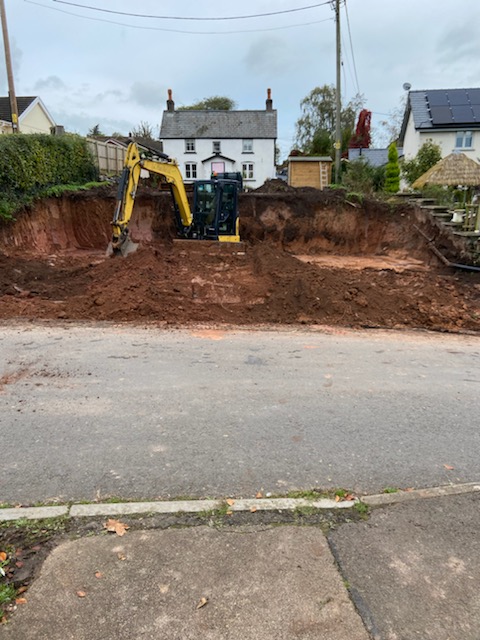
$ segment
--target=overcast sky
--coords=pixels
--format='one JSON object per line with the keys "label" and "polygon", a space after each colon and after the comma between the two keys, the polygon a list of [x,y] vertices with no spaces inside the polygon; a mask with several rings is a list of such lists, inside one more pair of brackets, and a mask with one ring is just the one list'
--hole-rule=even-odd
{"label": "overcast sky", "polygon": [[[70,131],[84,134],[97,123],[104,133],[127,132],[144,120],[158,130],[169,87],[177,105],[186,105],[213,95],[225,95],[235,100],[238,109],[264,109],[267,88],[271,86],[274,108],[278,109],[278,142],[284,158],[292,147],[301,101],[315,86],[335,83],[335,24],[331,2],[310,9],[254,18],[210,21],[145,18],[108,13],[114,11],[161,16],[217,18],[285,11],[320,4],[321,0],[243,0],[240,4],[197,0],[75,0],[69,4],[59,0],[5,0],[17,95],[39,95],[56,121]],[[348,102],[359,90],[373,114],[373,125],[380,142],[379,123],[401,103],[404,83],[410,83],[413,89],[480,87],[480,0],[348,0],[341,10],[342,48],[342,98]],[[0,95],[8,92],[2,46],[0,62]],[[101,12],[73,5],[89,6],[109,10]]]}

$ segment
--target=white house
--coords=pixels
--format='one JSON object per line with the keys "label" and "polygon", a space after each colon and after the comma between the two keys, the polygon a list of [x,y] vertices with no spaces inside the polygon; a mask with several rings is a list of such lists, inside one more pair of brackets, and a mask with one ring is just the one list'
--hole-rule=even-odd
{"label": "white house", "polygon": [[475,161],[480,161],[480,87],[472,89],[446,89],[409,91],[399,142],[402,147],[405,159],[409,160],[416,156],[421,146],[429,139],[440,145],[443,158],[455,151],[460,151]]}
{"label": "white house", "polygon": [[[38,133],[49,134],[56,129],[55,121],[48,111],[41,99],[37,96],[30,96],[28,97],[17,97],[19,129],[20,133]],[[12,120],[10,104],[10,99],[7,97],[0,97],[0,134],[7,133],[12,133]]]}
{"label": "white house", "polygon": [[177,160],[183,177],[186,182],[202,179],[210,179],[213,174],[229,172],[242,172],[244,186],[254,188],[275,177],[275,147],[277,135],[277,112],[273,109],[270,90],[268,90],[265,110],[176,110],[170,89],[166,109],[163,114],[160,132],[164,153]]}

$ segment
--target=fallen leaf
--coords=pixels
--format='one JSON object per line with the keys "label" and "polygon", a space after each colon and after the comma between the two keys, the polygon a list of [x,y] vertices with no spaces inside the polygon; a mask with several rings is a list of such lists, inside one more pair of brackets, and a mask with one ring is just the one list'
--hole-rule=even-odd
{"label": "fallen leaf", "polygon": [[445,469],[450,470],[454,470],[454,467],[450,465],[446,464],[444,464]]}
{"label": "fallen leaf", "polygon": [[0,624],[5,624],[7,623],[7,619],[6,616],[3,616],[0,620]]}
{"label": "fallen leaf", "polygon": [[100,571],[96,571],[98,572],[95,572],[95,577],[98,579],[100,579],[104,577],[102,573]]}
{"label": "fallen leaf", "polygon": [[352,501],[355,500],[355,496],[352,494],[346,494],[344,498],[344,500],[348,501]]}
{"label": "fallen leaf", "polygon": [[126,556],[122,553],[118,552],[120,553],[117,553],[117,558],[122,561],[126,560]]}
{"label": "fallen leaf", "polygon": [[263,498],[263,494],[260,490],[259,493],[258,491],[255,497],[258,499],[259,499]]}
{"label": "fallen leaf", "polygon": [[250,512],[254,513],[255,512],[257,511],[257,508],[253,506],[250,508]]}
{"label": "fallen leaf", "polygon": [[83,598],[87,595],[85,591],[80,590],[76,592],[76,594],[79,598]]}
{"label": "fallen leaf", "polygon": [[230,510],[228,510],[227,512],[226,510],[226,515],[230,516],[234,513]]}
{"label": "fallen leaf", "polygon": [[19,595],[27,591],[28,587],[26,586],[22,586],[17,590],[17,594],[19,594]]}
{"label": "fallen leaf", "polygon": [[341,500],[341,497],[338,495],[335,496],[335,501],[338,502]]}
{"label": "fallen leaf", "polygon": [[197,605],[196,609],[199,609],[205,606],[208,602],[208,598],[204,597],[203,596]]}
{"label": "fallen leaf", "polygon": [[15,599],[15,603],[18,605],[26,604],[27,602],[26,598],[22,597]]}
{"label": "fallen leaf", "polygon": [[123,536],[130,527],[127,525],[117,520],[110,519],[103,525],[107,530],[107,531],[115,533],[119,536]]}
{"label": "fallen leaf", "polygon": [[408,487],[410,488],[406,488],[405,491],[407,492],[411,492],[415,490],[413,487]]}
{"label": "fallen leaf", "polygon": [[19,561],[15,562],[15,564],[16,568],[20,568],[23,567],[23,561]]}
{"label": "fallen leaf", "polygon": [[233,499],[227,499],[226,501],[229,506],[232,506],[235,502],[235,500]]}
{"label": "fallen leaf", "polygon": [[0,552],[0,562],[2,562],[6,561],[7,557],[7,556],[6,552],[2,552],[4,551]]}

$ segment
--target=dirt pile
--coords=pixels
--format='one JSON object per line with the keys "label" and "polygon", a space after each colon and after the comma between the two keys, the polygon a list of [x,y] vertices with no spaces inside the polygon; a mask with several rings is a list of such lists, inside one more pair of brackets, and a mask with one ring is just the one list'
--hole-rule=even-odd
{"label": "dirt pile", "polygon": [[246,247],[192,241],[176,243],[168,193],[150,193],[137,199],[132,235],[142,243],[139,250],[125,259],[104,257],[114,199],[113,194],[92,194],[46,201],[0,231],[0,319],[14,318],[158,322],[178,325],[195,322],[229,323],[243,325],[269,323],[305,323],[363,327],[418,327],[451,331],[480,329],[480,274],[442,271],[422,239],[411,230],[411,212],[406,208],[395,210],[372,204],[361,209],[325,194],[319,199],[318,193],[248,194],[241,199],[242,233]]}

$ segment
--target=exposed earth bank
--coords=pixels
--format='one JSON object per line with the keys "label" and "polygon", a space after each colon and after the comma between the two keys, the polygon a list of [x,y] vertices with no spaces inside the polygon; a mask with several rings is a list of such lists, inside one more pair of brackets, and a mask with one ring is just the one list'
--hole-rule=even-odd
{"label": "exposed earth bank", "polygon": [[269,323],[327,324],[352,327],[423,328],[445,331],[480,331],[480,274],[453,270],[443,266],[430,250],[421,229],[451,261],[463,261],[463,248],[411,205],[375,202],[350,202],[343,192],[287,188],[273,181],[269,187],[240,196],[242,246],[192,241],[174,242],[175,231],[169,193],[146,189],[138,194],[131,229],[132,238],[141,243],[137,252],[125,258],[107,258],[104,253],[109,240],[115,196],[113,189],[103,189],[44,200],[0,228],[0,319],[43,319],[157,322],[177,325],[204,322],[246,325]]}

